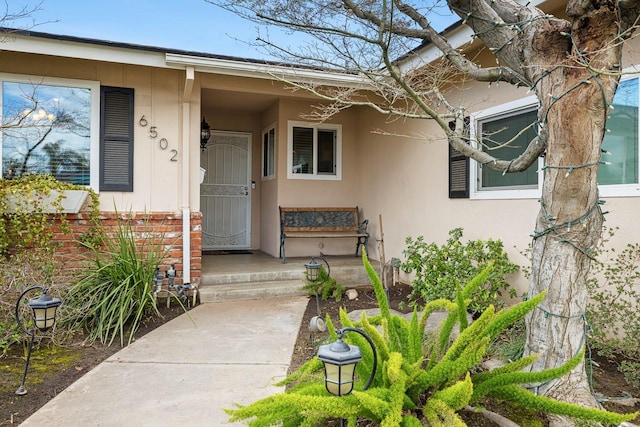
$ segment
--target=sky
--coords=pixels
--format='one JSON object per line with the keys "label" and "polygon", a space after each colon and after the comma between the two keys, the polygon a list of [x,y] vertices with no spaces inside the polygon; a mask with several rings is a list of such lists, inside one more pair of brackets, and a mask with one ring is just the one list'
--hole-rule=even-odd
{"label": "sky", "polygon": [[[32,15],[32,19],[38,24],[33,31],[160,47],[261,59],[264,55],[246,43],[255,39],[257,32],[255,25],[202,0],[42,0],[41,9]],[[36,5],[38,0],[28,1],[8,0],[9,7],[14,9],[22,5]],[[21,27],[31,21],[23,21]]]}
{"label": "sky", "polygon": [[[255,59],[272,59],[264,52],[255,47],[248,45],[258,36],[258,29],[255,24],[202,0],[41,0],[41,8],[30,20],[5,24],[10,27],[23,28],[29,27],[33,20],[38,25],[30,29],[34,31],[167,48]],[[37,5],[40,0],[8,0],[10,10],[15,11],[24,5]],[[270,30],[270,37],[289,46],[292,42],[292,35],[278,34]],[[450,17],[435,25],[439,31],[455,21]]]}

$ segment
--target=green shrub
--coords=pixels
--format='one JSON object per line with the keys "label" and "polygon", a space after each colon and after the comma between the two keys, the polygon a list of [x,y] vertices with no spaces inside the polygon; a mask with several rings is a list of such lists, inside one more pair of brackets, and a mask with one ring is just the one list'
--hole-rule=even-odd
{"label": "green shrub", "polygon": [[591,265],[590,276],[587,281],[590,302],[587,310],[589,323],[591,327],[590,343],[601,356],[612,358],[619,356],[627,360],[620,364],[619,370],[625,374],[625,378],[629,384],[640,387],[640,379],[640,317],[637,313],[640,308],[640,244],[628,244],[620,253],[606,245],[615,233],[615,229],[606,228],[604,242]]}
{"label": "green shrub", "polygon": [[484,285],[477,288],[473,294],[469,310],[473,313],[481,313],[490,305],[502,307],[502,303],[498,298],[502,295],[502,291],[509,289],[509,295],[514,298],[515,290],[506,282],[505,275],[516,272],[519,266],[510,262],[500,240],[473,240],[462,243],[463,228],[455,228],[449,232],[449,237],[444,244],[426,243],[422,235],[414,239],[409,236],[406,240],[407,247],[403,252],[405,259],[400,266],[404,271],[416,273],[412,283],[413,290],[410,297],[414,304],[419,300],[426,303],[442,298],[453,300],[462,286],[493,262],[494,266]]}
{"label": "green shrub", "polygon": [[[51,215],[45,213],[44,198],[50,195],[53,190],[84,190],[89,192],[91,199],[91,224],[93,228],[89,230],[88,235],[92,234],[99,221],[99,197],[94,191],[87,187],[59,181],[50,175],[29,174],[19,178],[9,179],[0,179],[0,254],[8,255],[24,250],[29,250],[36,248],[54,253],[56,246],[53,240],[54,231],[51,226],[53,221],[57,221],[63,233],[69,233],[68,223],[62,212],[62,194],[50,203],[54,211]],[[32,195],[28,200],[22,200],[19,196]],[[10,198],[14,202],[11,210],[8,209]]]}
{"label": "green shrub", "polygon": [[[49,288],[59,286],[70,274],[54,255],[59,245],[54,239],[54,232],[59,226],[59,233],[69,233],[69,225],[63,212],[62,196],[54,200],[45,201],[53,190],[84,190],[90,193],[90,228],[81,238],[89,242],[94,238],[99,222],[99,196],[89,188],[59,181],[50,175],[29,174],[15,179],[0,179],[0,272],[0,350],[3,354],[14,344],[24,343],[29,337],[18,331],[14,316],[16,299],[25,288],[34,285],[41,285]],[[53,335],[55,339],[62,340],[67,332],[57,328]]]}
{"label": "green shrub", "polygon": [[[491,304],[471,325],[467,323],[466,311],[472,294],[491,274],[491,264],[459,291],[454,300],[440,299],[428,303],[420,314],[415,309],[411,320],[391,314],[382,283],[363,253],[363,261],[372,283],[381,312],[379,316],[368,318],[364,312],[359,322],[352,322],[343,309],[339,315],[343,327],[358,327],[370,337],[377,350],[377,370],[370,388],[359,392],[372,373],[373,353],[366,339],[358,334],[344,335],[345,340],[360,347],[363,359],[356,366],[357,382],[353,393],[341,397],[331,396],[325,389],[322,373],[322,363],[316,357],[299,368],[284,382],[293,385],[285,393],[273,395],[246,406],[227,411],[231,416],[231,421],[246,420],[250,426],[307,426],[322,425],[331,419],[345,418],[350,426],[356,426],[359,420],[368,420],[383,427],[431,425],[429,426],[465,426],[458,412],[470,405],[476,405],[488,396],[545,412],[615,424],[634,418],[638,413],[621,415],[556,401],[530,393],[519,385],[557,378],[567,373],[581,362],[584,352],[580,353],[563,366],[539,372],[522,372],[524,368],[533,362],[534,356],[521,359],[492,371],[476,373],[490,343],[507,327],[522,318],[540,302],[544,294],[538,295],[513,307],[496,312]],[[431,312],[444,309],[450,313],[434,339],[426,339],[425,326]],[[330,318],[326,318],[329,329],[335,340],[336,331]],[[451,333],[457,323],[460,329],[458,337],[452,341]]]}
{"label": "green shrub", "polygon": [[623,360],[619,365],[618,370],[623,373],[626,382],[630,385],[640,390],[640,361]]}
{"label": "green shrub", "polygon": [[0,354],[5,355],[10,347],[15,344],[25,341],[28,337],[22,332],[15,321],[9,320],[2,320],[0,323]]}
{"label": "green shrub", "polygon": [[[40,285],[52,289],[51,295],[57,296],[58,289],[61,285],[61,278],[59,274],[59,262],[52,256],[49,249],[34,248],[24,251],[19,251],[9,256],[0,256],[0,300],[0,354],[4,354],[14,345],[19,345],[29,342],[29,337],[20,330],[15,320],[15,308],[17,299],[26,288],[35,285]],[[62,341],[64,334],[62,330],[58,328],[46,335]],[[29,298],[38,297],[34,293]]]}
{"label": "green shrub", "polygon": [[337,302],[340,302],[345,292],[345,287],[334,279],[328,276],[328,274],[324,267],[321,267],[316,281],[312,282],[307,279],[307,283],[301,288],[306,291],[309,296],[319,295],[323,301],[331,298]]}
{"label": "green shrub", "polygon": [[78,327],[86,329],[89,333],[88,341],[99,340],[103,343],[112,344],[116,336],[120,336],[120,344],[124,345],[126,334],[130,343],[143,318],[152,313],[159,314],[153,294],[153,280],[156,270],[170,249],[162,246],[163,237],[149,233],[135,232],[129,220],[120,218],[113,233],[101,233],[102,242],[100,246],[91,247],[92,253],[89,266],[81,274],[79,281],[69,287],[64,297],[67,312],[63,324],[71,328]]}

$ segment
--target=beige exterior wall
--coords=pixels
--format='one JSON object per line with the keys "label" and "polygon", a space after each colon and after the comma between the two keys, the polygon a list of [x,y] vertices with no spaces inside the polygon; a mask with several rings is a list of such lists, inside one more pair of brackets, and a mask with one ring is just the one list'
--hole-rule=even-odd
{"label": "beige exterior wall", "polygon": [[[530,243],[539,207],[538,198],[498,200],[448,199],[448,146],[442,132],[433,122],[412,120],[384,123],[384,117],[370,110],[361,109],[358,117],[360,130],[358,151],[362,163],[367,165],[362,170],[361,204],[367,208],[372,236],[368,250],[372,258],[380,256],[375,240],[380,238],[378,215],[382,215],[384,230],[384,246],[387,262],[392,257],[404,258],[402,254],[406,237],[424,236],[427,242],[443,243],[448,236],[448,231],[457,227],[464,227],[464,239],[501,239],[511,260],[521,265],[528,265],[529,261],[521,253]],[[602,209],[607,212],[605,226],[620,229],[612,240],[611,245],[621,249],[628,243],[640,242],[640,227],[637,220],[640,209],[640,197],[602,197],[606,202]],[[474,113],[531,95],[526,93],[526,89],[515,89],[508,84],[490,85],[482,83],[467,85],[456,101],[468,108],[467,113]],[[640,56],[632,45],[625,46],[625,67],[640,63]],[[521,272],[510,279],[522,292],[527,289],[526,280]],[[415,139],[398,136],[383,136],[369,131],[374,128],[380,128],[390,134],[405,135],[421,135]]]}
{"label": "beige exterior wall", "polygon": [[[371,237],[369,248],[370,257],[379,259],[380,249],[375,242],[380,238],[380,215],[382,218],[384,237],[384,251],[387,262],[393,257],[404,259],[405,238],[423,236],[427,242],[443,243],[447,239],[449,230],[461,226],[464,230],[464,239],[502,239],[512,261],[523,262],[517,250],[526,248],[534,225],[537,211],[537,200],[488,200],[448,199],[448,145],[431,121],[411,121],[382,124],[379,115],[371,111],[361,110],[362,132],[359,149],[367,167],[363,169],[363,203],[369,213]],[[418,139],[382,135],[366,132],[374,125],[397,135],[423,134],[424,138]]]}
{"label": "beige exterior wall", "polygon": [[[264,251],[278,257],[279,237],[278,194],[279,194],[278,179],[281,173],[277,170],[277,166],[282,154],[279,149],[282,144],[281,139],[281,135],[286,134],[286,130],[281,127],[278,120],[279,116],[280,102],[278,101],[270,106],[267,111],[263,114],[259,148],[260,164],[258,175],[260,179],[256,180],[261,199],[260,208],[261,242],[260,248]],[[261,175],[262,147],[262,132],[267,131],[270,127],[275,127],[276,149],[275,157],[276,167],[276,171],[275,176],[271,179],[262,179]]]}
{"label": "beige exterior wall", "polygon": [[[280,101],[279,118],[278,126],[281,130],[277,136],[277,169],[278,193],[276,211],[278,206],[291,207],[325,207],[360,206],[362,218],[369,218],[369,213],[362,208],[360,187],[362,166],[362,153],[358,153],[358,127],[356,110],[348,110],[333,117],[328,123],[342,125],[342,179],[338,181],[316,180],[299,180],[287,178],[288,121],[308,121],[301,118],[300,114],[309,113],[311,102],[285,99]],[[287,256],[307,256],[325,254],[346,254],[355,253],[356,238],[340,239],[290,239],[286,241]],[[277,231],[276,246],[262,248],[266,252],[278,257],[279,251],[279,215],[271,227]]]}

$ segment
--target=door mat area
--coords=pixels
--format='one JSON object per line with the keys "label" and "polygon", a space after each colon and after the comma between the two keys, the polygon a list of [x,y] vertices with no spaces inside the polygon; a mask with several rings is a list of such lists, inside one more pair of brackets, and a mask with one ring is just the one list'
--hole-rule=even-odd
{"label": "door mat area", "polygon": [[202,250],[202,255],[224,255],[243,254],[253,254],[253,252],[249,250],[204,250],[203,252]]}

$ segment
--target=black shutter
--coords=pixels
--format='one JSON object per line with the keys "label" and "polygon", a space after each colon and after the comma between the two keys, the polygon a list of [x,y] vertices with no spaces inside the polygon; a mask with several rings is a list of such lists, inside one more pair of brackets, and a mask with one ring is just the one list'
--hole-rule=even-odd
{"label": "black shutter", "polygon": [[460,152],[449,145],[449,198],[469,198],[469,158],[460,153]]}
{"label": "black shutter", "polygon": [[[448,156],[449,158],[449,198],[469,198],[469,182],[470,178],[469,173],[469,158],[461,153],[450,145],[449,146]],[[465,130],[465,134],[469,136],[469,117],[464,117]],[[450,121],[449,126],[453,130],[455,127],[455,123]]]}
{"label": "black shutter", "polygon": [[101,87],[100,142],[100,177],[99,190],[104,191],[114,191],[133,192],[133,122],[134,100],[134,90],[130,88]]}

